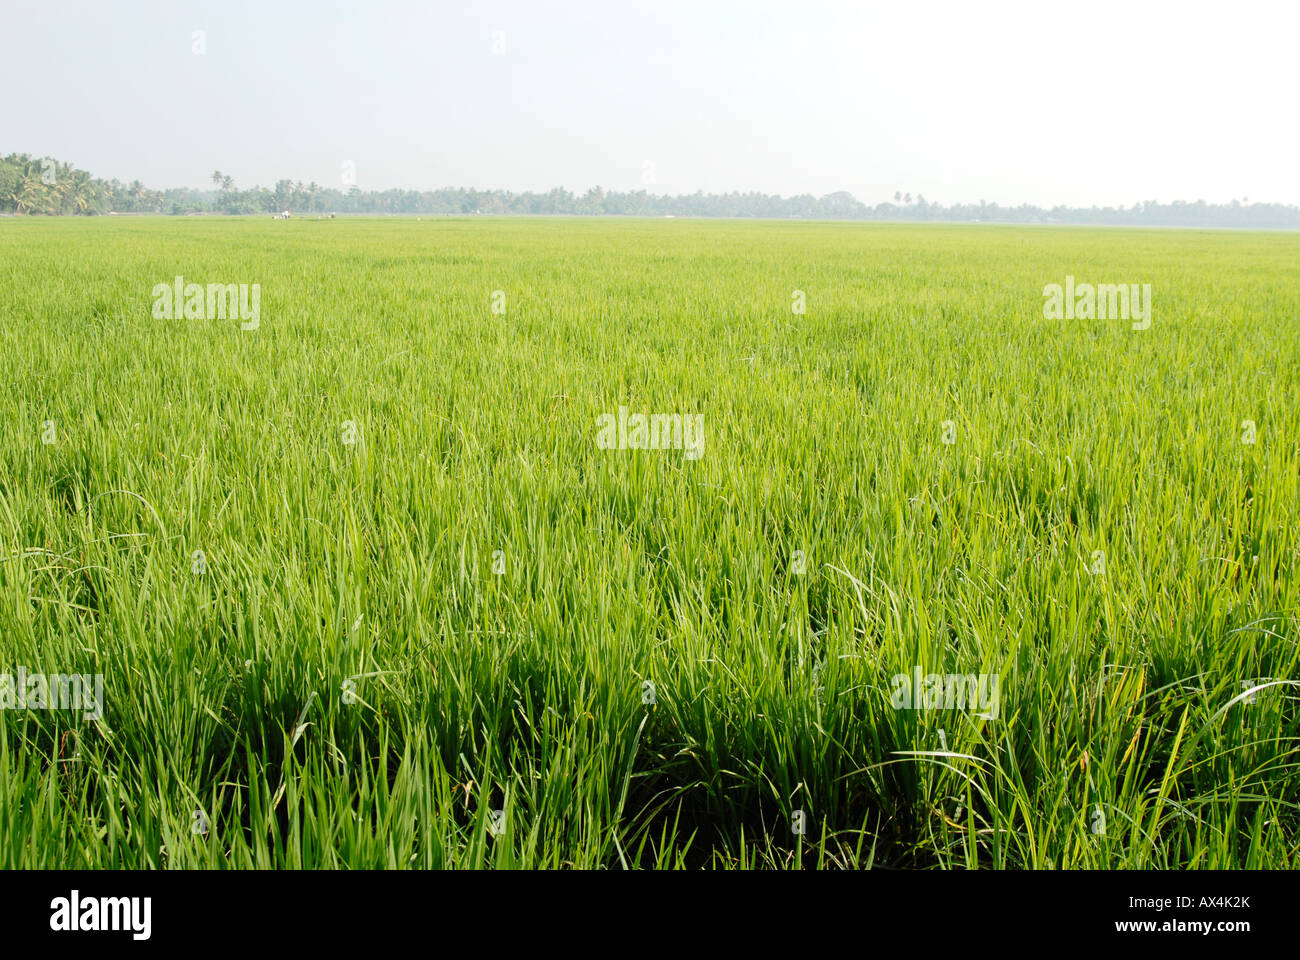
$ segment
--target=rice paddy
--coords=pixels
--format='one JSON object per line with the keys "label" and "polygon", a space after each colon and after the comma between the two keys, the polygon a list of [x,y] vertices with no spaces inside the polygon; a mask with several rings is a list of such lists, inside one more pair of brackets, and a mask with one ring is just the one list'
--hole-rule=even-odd
{"label": "rice paddy", "polygon": [[[78,218],[0,222],[0,424],[0,675],[0,866],[12,868],[1289,868],[1300,846],[1298,618],[1300,538],[1300,235],[1002,226],[472,217],[407,219]],[[1045,311],[1045,286],[1150,284],[1150,322]],[[34,704],[26,675],[100,677],[99,704]]]}

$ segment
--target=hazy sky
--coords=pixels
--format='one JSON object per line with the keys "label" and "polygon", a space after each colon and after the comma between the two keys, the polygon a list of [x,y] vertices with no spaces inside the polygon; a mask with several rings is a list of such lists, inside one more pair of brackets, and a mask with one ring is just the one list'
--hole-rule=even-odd
{"label": "hazy sky", "polygon": [[1287,2],[952,2],[650,2],[242,2],[5,2],[0,43],[0,151],[56,156],[105,178],[140,179],[150,187],[207,186],[216,167],[245,187],[286,178],[340,187],[349,163],[361,188],[465,186],[522,190],[648,189],[658,193],[745,191],[823,194],[842,189],[871,204],[902,190],[941,202],[1123,204],[1150,199],[1300,201],[1299,3]]}

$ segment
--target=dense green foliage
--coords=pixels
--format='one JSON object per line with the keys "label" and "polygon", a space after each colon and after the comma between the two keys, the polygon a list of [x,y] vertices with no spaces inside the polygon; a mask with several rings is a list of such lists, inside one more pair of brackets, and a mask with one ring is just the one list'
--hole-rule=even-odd
{"label": "dense green foliage", "polygon": [[[174,220],[145,218],[0,222],[0,290],[7,314],[0,366],[0,668],[103,674],[103,720],[65,711],[0,711],[0,866],[713,866],[1286,867],[1297,851],[1297,615],[1300,518],[1300,237],[1288,235],[836,224],[575,220]],[[1042,288],[1065,279],[1153,284],[1153,323],[1044,319]],[[704,414],[705,453],[596,449],[596,417],[618,409]],[[913,671],[1000,675],[999,716],[891,706],[891,677]],[[228,319],[154,319],[152,289],[180,274],[195,283],[261,284],[259,329]]]}
{"label": "dense green foliage", "polygon": [[1279,204],[1232,202],[1228,204],[1142,202],[1128,208],[1008,207],[984,202],[943,206],[909,194],[871,206],[842,191],[818,197],[809,194],[785,197],[753,193],[658,195],[644,191],[606,191],[597,185],[578,195],[560,187],[544,193],[465,189],[363,191],[356,186],[340,189],[282,179],[273,188],[237,189],[232,176],[213,171],[214,191],[179,189],[152,191],[136,181],[129,185],[92,179],[88,173],[51,161],[15,154],[0,160],[0,212],[53,214],[149,213],[178,214],[218,213],[234,215],[273,214],[287,210],[299,214],[441,214],[728,217],[908,221],[977,221],[1277,229],[1300,229],[1300,208]]}

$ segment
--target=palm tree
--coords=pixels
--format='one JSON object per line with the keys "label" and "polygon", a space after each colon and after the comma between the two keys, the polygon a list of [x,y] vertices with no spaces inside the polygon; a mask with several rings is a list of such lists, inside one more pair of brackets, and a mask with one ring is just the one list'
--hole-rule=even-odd
{"label": "palm tree", "polygon": [[58,214],[69,212],[69,201],[74,189],[74,184],[71,178],[72,169],[70,164],[61,164],[54,162],[55,180],[53,184],[48,185],[49,207],[51,213]]}
{"label": "palm tree", "polygon": [[42,204],[45,192],[44,185],[41,180],[41,172],[36,164],[29,162],[24,165],[14,196],[15,204],[15,213],[26,214],[38,209]]}
{"label": "palm tree", "polygon": [[131,209],[135,212],[141,212],[142,204],[146,194],[146,190],[143,185],[139,180],[135,180],[128,186],[128,193],[131,200]]}
{"label": "palm tree", "polygon": [[94,196],[94,185],[88,172],[78,170],[73,173],[74,203],[80,213],[86,213],[90,203]]}

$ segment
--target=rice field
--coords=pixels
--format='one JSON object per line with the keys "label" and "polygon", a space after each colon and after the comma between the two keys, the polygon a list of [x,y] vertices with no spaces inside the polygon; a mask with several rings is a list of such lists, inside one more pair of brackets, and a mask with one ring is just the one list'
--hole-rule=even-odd
{"label": "rice field", "polygon": [[[1288,234],[838,223],[478,218],[401,219],[77,218],[0,221],[0,676],[0,804],[0,868],[1289,868],[1300,846],[1300,577],[1300,235]],[[1150,320],[1046,317],[1045,286],[1149,283]],[[33,704],[31,674],[100,678],[96,706]],[[257,286],[256,315],[209,310],[206,284]]]}

